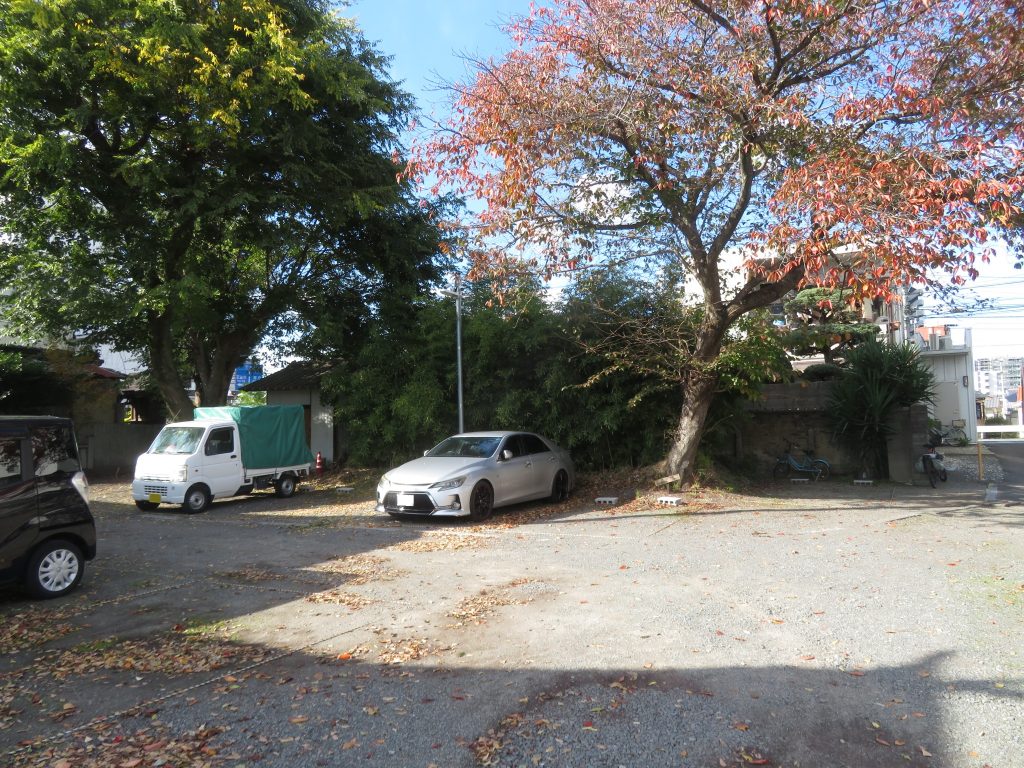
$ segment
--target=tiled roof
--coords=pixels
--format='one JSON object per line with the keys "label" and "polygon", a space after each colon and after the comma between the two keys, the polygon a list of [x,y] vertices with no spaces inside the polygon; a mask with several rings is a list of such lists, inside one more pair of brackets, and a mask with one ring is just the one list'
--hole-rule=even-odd
{"label": "tiled roof", "polygon": [[125,379],[129,378],[126,374],[94,364],[86,364],[84,367],[87,372],[98,378],[115,379]]}
{"label": "tiled roof", "polygon": [[283,369],[242,387],[242,391],[278,391],[315,389],[319,387],[321,377],[332,369],[330,365],[323,363],[317,363],[306,361],[299,361],[291,363]]}

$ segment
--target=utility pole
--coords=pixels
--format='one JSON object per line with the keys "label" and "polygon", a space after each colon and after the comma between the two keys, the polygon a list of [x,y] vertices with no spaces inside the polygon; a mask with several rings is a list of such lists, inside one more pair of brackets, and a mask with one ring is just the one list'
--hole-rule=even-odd
{"label": "utility pole", "polygon": [[455,278],[455,291],[441,289],[441,294],[455,298],[456,312],[456,347],[458,414],[458,433],[464,432],[463,388],[462,359],[462,346],[461,309],[462,305],[461,278],[460,274],[456,273]]}

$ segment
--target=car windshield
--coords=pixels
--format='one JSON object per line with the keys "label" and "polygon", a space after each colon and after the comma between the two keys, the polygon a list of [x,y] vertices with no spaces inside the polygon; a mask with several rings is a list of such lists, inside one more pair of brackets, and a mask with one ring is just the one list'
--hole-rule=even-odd
{"label": "car windshield", "polygon": [[165,427],[158,435],[148,453],[157,454],[191,454],[195,452],[205,431],[204,427]]}
{"label": "car windshield", "polygon": [[483,437],[458,436],[448,438],[428,452],[425,456],[434,457],[456,457],[487,458],[494,454],[501,442],[501,437]]}

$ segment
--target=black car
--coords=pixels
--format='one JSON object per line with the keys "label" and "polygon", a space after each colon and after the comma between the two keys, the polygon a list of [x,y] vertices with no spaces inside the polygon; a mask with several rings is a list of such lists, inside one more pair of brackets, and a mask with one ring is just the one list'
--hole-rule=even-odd
{"label": "black car", "polygon": [[58,597],[73,590],[82,579],[86,562],[96,554],[95,524],[88,502],[88,485],[80,464],[73,424],[69,419],[44,416],[0,416],[0,581],[21,581],[34,596],[42,598]]}

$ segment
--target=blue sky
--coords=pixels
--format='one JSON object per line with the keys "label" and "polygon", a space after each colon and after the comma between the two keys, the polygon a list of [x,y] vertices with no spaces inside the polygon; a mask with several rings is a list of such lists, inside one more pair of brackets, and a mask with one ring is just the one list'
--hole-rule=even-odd
{"label": "blue sky", "polygon": [[443,117],[447,97],[431,85],[439,80],[461,80],[466,70],[461,54],[479,57],[497,56],[511,48],[510,40],[498,27],[512,16],[528,14],[530,7],[530,0],[442,0],[438,2],[419,0],[353,0],[350,6],[341,10],[342,15],[353,18],[366,37],[383,53],[392,57],[391,74],[394,79],[403,83],[405,89],[415,97],[423,114]]}

